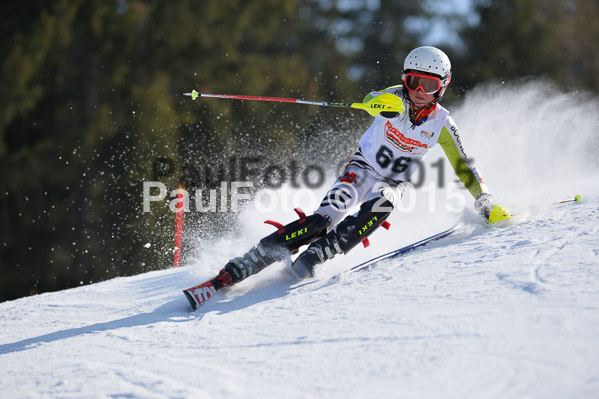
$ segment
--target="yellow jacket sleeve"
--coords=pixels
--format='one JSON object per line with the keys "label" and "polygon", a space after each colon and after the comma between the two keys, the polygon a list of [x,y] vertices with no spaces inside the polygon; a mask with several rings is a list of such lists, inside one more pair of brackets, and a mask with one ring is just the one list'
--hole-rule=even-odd
{"label": "yellow jacket sleeve", "polygon": [[462,181],[465,186],[475,199],[482,193],[487,193],[489,192],[472,159],[467,156],[464,149],[462,140],[456,125],[452,118],[449,116],[441,131],[438,142],[443,149],[458,178]]}

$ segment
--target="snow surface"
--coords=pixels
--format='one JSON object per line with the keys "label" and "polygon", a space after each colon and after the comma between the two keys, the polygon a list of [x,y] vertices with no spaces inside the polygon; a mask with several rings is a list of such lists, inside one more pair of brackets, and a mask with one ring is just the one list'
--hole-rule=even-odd
{"label": "snow surface", "polygon": [[[413,210],[393,212],[391,231],[376,231],[369,248],[355,250],[324,265],[313,280],[293,281],[279,263],[219,294],[194,313],[181,291],[214,275],[230,257],[241,254],[273,228],[259,224],[264,219],[294,220],[288,209],[276,210],[272,218],[247,210],[236,235],[197,243],[197,256],[187,266],[108,281],[59,292],[37,295],[0,304],[0,397],[4,398],[136,397],[147,398],[341,398],[354,397],[437,398],[599,398],[599,183],[597,164],[597,118],[572,118],[568,126],[560,125],[564,116],[577,115],[565,95],[532,85],[518,93],[495,90],[493,98],[486,98],[487,91],[473,92],[456,115],[469,152],[477,156],[478,165],[493,193],[513,211],[582,194],[584,202],[526,208],[508,226],[493,229],[480,224],[469,203],[456,213],[444,206],[454,200],[444,188],[428,194],[412,193],[418,197]],[[460,219],[467,223],[466,231],[359,273],[342,273],[358,263],[448,228]],[[529,124],[532,111],[544,116]],[[489,109],[480,109],[480,103],[489,103]]]}
{"label": "snow surface", "polygon": [[153,272],[59,292],[34,296],[0,304],[0,389],[3,398],[34,397],[248,397],[323,398],[365,397],[592,398],[599,394],[599,200],[595,198],[583,204],[562,204],[510,228],[494,229],[471,225],[469,231],[362,272],[347,273],[334,280],[325,272],[313,281],[299,282],[287,279],[283,266],[275,266],[218,296],[194,313],[180,290],[199,282],[194,267]]}

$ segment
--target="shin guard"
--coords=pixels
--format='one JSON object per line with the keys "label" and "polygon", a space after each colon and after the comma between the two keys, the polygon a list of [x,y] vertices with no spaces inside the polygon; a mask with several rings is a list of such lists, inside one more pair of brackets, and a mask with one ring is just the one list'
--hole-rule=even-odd
{"label": "shin guard", "polygon": [[231,278],[227,285],[232,285],[260,271],[272,263],[286,259],[291,253],[295,253],[302,245],[306,245],[326,234],[327,225],[327,221],[323,215],[316,214],[306,217],[304,213],[297,209],[295,210],[301,218],[284,226],[275,222],[267,221],[265,222],[273,225],[278,228],[277,231],[263,238],[258,245],[251,249],[243,256],[234,258],[227,263],[223,271],[228,272]]}
{"label": "shin guard", "polygon": [[381,196],[364,203],[358,213],[347,217],[335,227],[336,228],[321,238],[313,242],[296,260],[292,266],[299,277],[304,278],[310,277],[314,275],[314,266],[332,258],[337,254],[346,254],[353,248],[361,242],[366,246],[368,245],[368,236],[372,234],[380,225],[388,229],[390,225],[386,220],[390,214],[394,207],[394,203],[385,196]]}

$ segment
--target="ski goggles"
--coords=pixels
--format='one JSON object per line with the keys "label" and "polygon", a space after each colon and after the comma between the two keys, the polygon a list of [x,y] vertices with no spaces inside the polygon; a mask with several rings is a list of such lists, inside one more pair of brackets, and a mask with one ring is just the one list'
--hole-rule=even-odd
{"label": "ski goggles", "polygon": [[441,81],[439,77],[409,72],[405,74],[405,78],[404,82],[408,90],[415,92],[419,90],[426,94],[433,94],[437,92],[442,88],[448,85],[450,80],[444,79],[445,86],[442,86]]}

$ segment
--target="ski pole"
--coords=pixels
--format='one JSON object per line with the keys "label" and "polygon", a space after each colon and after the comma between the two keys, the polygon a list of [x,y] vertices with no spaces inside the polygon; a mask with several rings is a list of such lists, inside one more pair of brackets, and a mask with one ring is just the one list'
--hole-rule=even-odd
{"label": "ski pole", "polygon": [[577,194],[574,198],[558,201],[548,204],[551,205],[555,205],[570,202],[581,202],[582,200],[582,199],[581,195]]}
{"label": "ski pole", "polygon": [[372,116],[376,116],[381,112],[395,112],[404,113],[404,108],[403,103],[399,97],[389,93],[384,93],[376,97],[365,103],[355,103],[333,102],[313,101],[297,99],[277,97],[252,96],[242,95],[214,94],[199,93],[195,89],[191,92],[182,94],[191,97],[193,101],[200,97],[206,97],[232,99],[260,101],[281,102],[302,104],[331,107],[341,107],[359,109],[363,109]]}
{"label": "ski pole", "polygon": [[527,210],[541,207],[546,206],[550,206],[555,205],[572,202],[576,202],[578,203],[582,202],[582,198],[581,195],[577,194],[574,198],[571,198],[563,200],[556,201],[544,204],[536,204],[530,205],[519,210],[513,213],[512,212],[512,216],[518,215]]}

